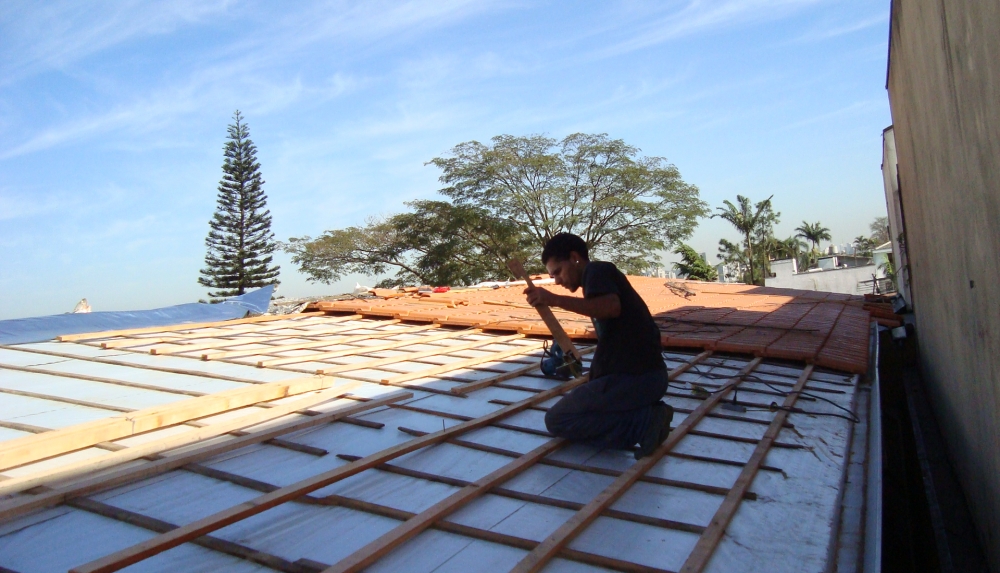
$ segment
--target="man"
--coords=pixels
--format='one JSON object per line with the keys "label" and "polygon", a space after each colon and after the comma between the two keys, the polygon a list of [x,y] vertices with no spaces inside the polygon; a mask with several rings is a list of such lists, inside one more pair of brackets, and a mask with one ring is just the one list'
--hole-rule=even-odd
{"label": "man", "polygon": [[577,235],[560,233],[551,238],[544,247],[542,260],[554,282],[573,292],[582,287],[584,298],[558,295],[542,288],[529,288],[524,291],[530,304],[557,307],[592,318],[598,337],[598,345],[591,364],[589,381],[573,390],[553,406],[545,416],[546,427],[552,434],[572,440],[588,442],[606,448],[625,448],[638,444],[635,459],[649,455],[666,439],[673,414],[672,408],[660,401],[667,388],[667,374],[661,351],[660,334],[645,303],[614,264],[589,260],[586,243]]}

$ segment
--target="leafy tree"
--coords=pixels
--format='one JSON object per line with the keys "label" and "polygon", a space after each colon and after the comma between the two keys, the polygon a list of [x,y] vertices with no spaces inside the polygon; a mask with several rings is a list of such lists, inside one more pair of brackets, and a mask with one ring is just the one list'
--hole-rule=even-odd
{"label": "leafy tree", "polygon": [[706,206],[699,198],[697,187],[685,183],[676,167],[660,157],[641,157],[637,148],[603,134],[594,135],[576,133],[560,141],[542,136],[496,136],[490,146],[474,141],[458,144],[447,158],[435,158],[429,162],[442,169],[441,182],[447,185],[439,191],[459,206],[478,206],[492,219],[517,226],[539,246],[559,232],[572,232],[582,237],[596,258],[612,261],[626,272],[637,273],[658,262],[657,253],[690,236],[696,225],[697,218],[707,213]]}
{"label": "leafy tree", "polygon": [[854,239],[853,243],[859,256],[871,257],[873,250],[877,245],[873,239],[860,235]]}
{"label": "leafy tree", "polygon": [[674,264],[675,269],[682,275],[689,279],[707,281],[716,281],[718,278],[718,272],[702,258],[693,248],[681,242],[673,252],[679,255],[683,258],[680,262]]}
{"label": "leafy tree", "polygon": [[[416,201],[407,204],[413,211],[386,218],[369,220],[365,226],[329,231],[314,240],[308,237],[291,239],[283,247],[293,255],[292,261],[314,281],[331,283],[350,273],[380,275],[395,273],[376,285],[383,288],[414,284],[447,285],[466,285],[507,276],[506,261],[513,257],[527,260],[532,244],[515,225],[491,219],[480,209],[468,206],[457,206],[445,201]],[[544,268],[537,262],[526,266],[530,272],[544,272]]]}
{"label": "leafy tree", "polygon": [[887,216],[880,216],[875,218],[869,226],[871,233],[870,238],[876,248],[877,247],[890,241],[889,232],[889,224]]}
{"label": "leafy tree", "polygon": [[[768,256],[764,246],[773,239],[773,225],[779,222],[780,213],[774,211],[771,202],[772,196],[753,205],[749,198],[737,195],[737,206],[728,200],[724,200],[725,207],[717,207],[719,213],[713,214],[713,218],[718,217],[732,224],[743,237],[741,266],[746,267],[745,282],[749,284],[763,284],[765,275],[768,271]],[[739,248],[724,239],[720,241],[720,258],[738,256],[733,251]]]}
{"label": "leafy tree", "polygon": [[[312,281],[331,282],[348,273],[379,275],[394,272],[382,285],[423,284],[467,285],[484,280],[501,280],[510,277],[504,261],[514,256],[533,262],[545,241],[560,232],[573,232],[585,239],[593,257],[614,262],[625,272],[637,273],[659,262],[657,254],[691,235],[699,217],[708,213],[696,187],[683,181],[677,168],[662,158],[639,156],[639,149],[603,135],[573,134],[560,141],[540,136],[496,136],[489,145],[473,141],[456,145],[449,156],[435,158],[428,162],[440,168],[444,201],[418,201],[407,204],[411,211],[368,222],[365,226],[329,231],[315,240],[308,237],[290,240],[285,247]],[[544,271],[536,261],[527,270]]]}
{"label": "leafy tree", "polygon": [[278,283],[279,267],[271,264],[277,246],[270,228],[272,219],[266,204],[267,199],[262,187],[264,183],[256,157],[256,149],[242,116],[238,110],[234,113],[234,123],[228,126],[228,140],[224,147],[223,176],[218,188],[217,209],[209,223],[210,230],[206,239],[207,252],[205,260],[206,267],[200,271],[199,284],[215,290],[209,293],[209,297],[218,298],[244,294],[249,289]]}
{"label": "leafy tree", "polygon": [[812,243],[812,252],[818,252],[818,246],[822,240],[831,240],[832,238],[829,229],[822,226],[820,222],[812,224],[803,221],[801,225],[795,229],[797,237],[803,238]]}

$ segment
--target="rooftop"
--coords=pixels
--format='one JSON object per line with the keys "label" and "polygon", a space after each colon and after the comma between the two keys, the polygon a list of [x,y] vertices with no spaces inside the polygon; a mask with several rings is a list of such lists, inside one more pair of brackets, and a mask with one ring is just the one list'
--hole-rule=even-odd
{"label": "rooftop", "polygon": [[[388,298],[319,303],[303,314],[70,335],[60,341],[0,346],[0,495],[0,565],[10,571],[112,571],[133,563],[136,571],[501,571],[510,569],[560,571],[851,571],[859,556],[868,391],[857,374],[867,362],[869,311],[863,298],[808,292],[630,277],[660,321],[672,386],[665,398],[676,410],[672,435],[655,455],[635,463],[630,453],[565,443],[546,434],[544,410],[581,380],[545,379],[538,369],[543,330],[534,309],[522,308],[521,286],[431,294],[384,293]],[[588,324],[559,313],[587,356]]]}

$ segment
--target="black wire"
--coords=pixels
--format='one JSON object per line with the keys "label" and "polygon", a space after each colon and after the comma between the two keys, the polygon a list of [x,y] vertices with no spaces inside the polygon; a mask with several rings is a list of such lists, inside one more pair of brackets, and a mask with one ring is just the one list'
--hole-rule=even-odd
{"label": "black wire", "polygon": [[[740,381],[749,380],[763,384],[784,397],[797,393],[801,396],[805,396],[826,402],[841,410],[847,412],[849,416],[836,413],[816,412],[801,410],[797,413],[819,416],[827,416],[845,419],[855,423],[862,422],[852,411],[826,398],[809,393],[802,390],[797,391],[793,390],[787,391],[778,388],[758,377],[748,374],[742,377]],[[730,388],[734,388],[740,383],[737,381],[722,385],[717,390],[712,390],[699,386],[704,392],[710,395],[723,392]],[[713,373],[699,371],[695,366],[687,371],[692,372],[701,376],[713,379],[731,378],[734,376],[718,375]],[[772,407],[767,409],[759,408],[747,408],[762,411],[784,410],[794,412],[793,408],[784,407],[772,402]],[[690,390],[685,386],[679,386],[668,382],[668,387],[685,390]],[[688,383],[693,385],[697,383]]]}

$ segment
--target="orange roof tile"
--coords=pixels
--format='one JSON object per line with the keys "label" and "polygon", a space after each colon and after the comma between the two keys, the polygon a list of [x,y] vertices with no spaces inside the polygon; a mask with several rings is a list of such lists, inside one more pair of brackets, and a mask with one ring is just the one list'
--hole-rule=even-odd
{"label": "orange roof tile", "polygon": [[[647,304],[661,330],[663,346],[691,347],[801,361],[852,373],[864,373],[868,365],[868,325],[872,314],[885,321],[898,320],[887,304],[868,301],[858,296],[747,285],[668,280],[646,277],[629,276],[629,281]],[[536,312],[524,302],[523,283],[506,287],[454,290],[444,293],[378,293],[389,298],[313,302],[310,309],[334,313],[354,313],[374,317],[388,317],[415,322],[425,322],[546,336],[551,334]],[[571,337],[579,339],[595,339],[596,335],[590,320],[579,315],[555,309],[556,316]],[[560,294],[575,296],[561,287],[543,285]]]}

